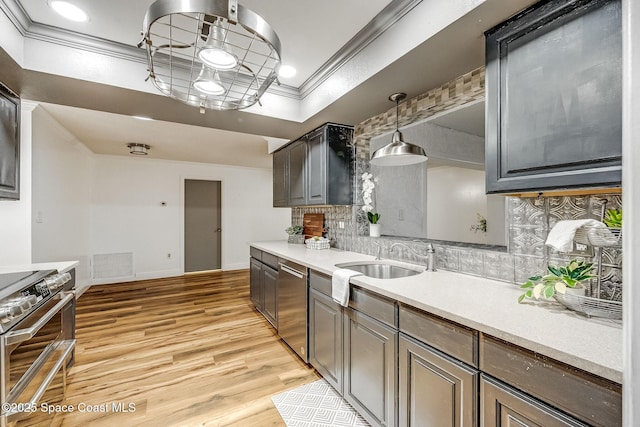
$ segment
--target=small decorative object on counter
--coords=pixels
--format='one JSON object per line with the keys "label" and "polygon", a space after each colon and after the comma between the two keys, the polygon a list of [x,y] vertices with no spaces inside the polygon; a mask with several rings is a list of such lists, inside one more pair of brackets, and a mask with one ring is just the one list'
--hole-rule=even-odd
{"label": "small decorative object on counter", "polygon": [[521,289],[526,289],[525,293],[518,298],[518,302],[522,302],[526,298],[532,298],[539,299],[541,296],[547,299],[552,299],[556,293],[565,294],[569,289],[578,288],[584,288],[583,282],[596,277],[597,276],[591,274],[593,267],[593,263],[589,263],[573,259],[565,266],[548,266],[548,270],[550,274],[543,276],[534,276],[529,278],[528,281],[521,285]]}
{"label": "small decorative object on counter", "polygon": [[326,238],[322,237],[314,237],[307,239],[305,242],[307,248],[315,250],[328,249],[330,248],[330,240]]}
{"label": "small decorative object on counter", "polygon": [[374,237],[378,237],[381,235],[380,230],[380,225],[378,222],[380,218],[380,214],[376,212],[373,212],[373,204],[375,184],[378,182],[378,178],[373,178],[372,173],[364,172],[361,177],[363,182],[363,189],[362,191],[364,204],[362,210],[367,213],[367,217],[370,224],[370,236]]}
{"label": "small decorative object on counter", "polygon": [[304,239],[303,228],[302,226],[297,225],[295,226],[291,226],[286,229],[285,230],[289,236],[288,239],[288,243],[293,243],[302,244],[304,243]]}

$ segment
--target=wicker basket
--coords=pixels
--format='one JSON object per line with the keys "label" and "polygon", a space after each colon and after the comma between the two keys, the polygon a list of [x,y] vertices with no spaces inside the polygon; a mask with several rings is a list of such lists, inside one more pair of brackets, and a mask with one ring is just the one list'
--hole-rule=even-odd
{"label": "wicker basket", "polygon": [[317,239],[311,238],[305,241],[307,249],[320,250],[325,249],[329,249],[330,247],[330,242],[329,240],[324,238],[316,240]]}
{"label": "wicker basket", "polygon": [[305,241],[305,236],[302,234],[295,234],[293,235],[289,235],[288,238],[288,243],[301,244],[303,244]]}

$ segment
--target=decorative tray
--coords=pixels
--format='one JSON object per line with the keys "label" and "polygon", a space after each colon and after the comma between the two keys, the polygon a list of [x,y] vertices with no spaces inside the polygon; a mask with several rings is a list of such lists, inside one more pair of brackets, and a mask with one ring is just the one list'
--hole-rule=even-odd
{"label": "decorative tray", "polygon": [[613,301],[590,297],[572,294],[562,294],[556,293],[554,298],[568,309],[584,314],[588,317],[596,317],[620,320],[622,317],[622,303],[618,301]]}

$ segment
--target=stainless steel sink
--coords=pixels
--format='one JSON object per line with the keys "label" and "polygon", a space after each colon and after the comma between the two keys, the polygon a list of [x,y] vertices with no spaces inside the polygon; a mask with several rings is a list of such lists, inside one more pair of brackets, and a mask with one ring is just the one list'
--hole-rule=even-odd
{"label": "stainless steel sink", "polygon": [[356,262],[336,264],[336,267],[348,269],[360,272],[364,275],[369,277],[381,279],[391,279],[411,276],[419,274],[424,270],[417,268],[411,268],[393,264],[383,261],[366,261],[364,262]]}

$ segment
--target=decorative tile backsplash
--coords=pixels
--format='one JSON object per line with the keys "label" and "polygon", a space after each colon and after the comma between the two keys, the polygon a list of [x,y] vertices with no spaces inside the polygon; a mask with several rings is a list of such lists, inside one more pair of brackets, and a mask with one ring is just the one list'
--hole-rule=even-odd
{"label": "decorative tile backsplash", "polygon": [[[557,252],[544,244],[551,228],[560,220],[575,219],[601,219],[605,208],[621,209],[621,194],[611,194],[540,197],[525,198],[507,197],[508,248],[399,237],[388,237],[372,238],[368,236],[368,221],[363,210],[361,174],[369,171],[369,142],[371,138],[392,130],[396,121],[394,108],[356,126],[354,134],[355,153],[354,206],[301,207],[292,209],[292,225],[302,225],[304,213],[324,213],[328,236],[332,241],[332,246],[345,250],[372,255],[376,255],[379,249],[382,258],[400,260],[426,266],[426,242],[432,242],[436,251],[436,268],[493,279],[520,285],[532,275],[544,274],[548,264],[564,263],[572,257]],[[442,86],[401,104],[399,121],[401,126],[416,122],[441,111],[484,98],[484,66]],[[622,252],[620,248],[602,248],[586,260],[596,263],[601,257],[600,290],[594,280],[591,292],[593,296],[622,300]],[[409,249],[397,247],[391,252],[391,246],[397,242],[403,242]]]}

